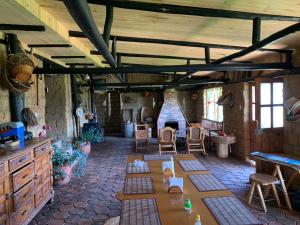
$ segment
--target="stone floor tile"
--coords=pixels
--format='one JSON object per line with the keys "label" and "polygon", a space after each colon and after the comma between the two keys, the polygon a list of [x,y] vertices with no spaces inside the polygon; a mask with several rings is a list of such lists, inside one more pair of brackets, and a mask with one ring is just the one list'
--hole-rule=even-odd
{"label": "stone floor tile", "polygon": [[[116,137],[105,137],[105,141],[93,147],[92,151],[88,160],[87,175],[79,179],[73,178],[69,184],[54,187],[55,191],[54,203],[50,205],[45,206],[37,216],[33,220],[29,225],[64,224],[69,225],[73,224],[86,225],[103,225],[108,218],[120,215],[121,204],[115,197],[116,192],[122,191],[125,174],[127,155],[134,153],[135,144],[133,139],[120,138]],[[255,168],[244,162],[232,158],[226,159],[220,159],[214,156],[214,153],[210,153],[206,158],[196,153],[195,156],[219,179],[233,191],[241,201],[246,201],[250,186],[249,181],[249,175],[255,172]],[[262,220],[270,225],[289,224],[295,224],[300,225],[300,218],[297,218],[297,212],[293,213],[274,207],[274,204],[267,204],[268,214],[263,213],[260,205],[258,201],[253,201],[250,207],[253,213]],[[157,151],[156,139],[153,139],[148,151]],[[148,150],[143,153],[147,154]]]}

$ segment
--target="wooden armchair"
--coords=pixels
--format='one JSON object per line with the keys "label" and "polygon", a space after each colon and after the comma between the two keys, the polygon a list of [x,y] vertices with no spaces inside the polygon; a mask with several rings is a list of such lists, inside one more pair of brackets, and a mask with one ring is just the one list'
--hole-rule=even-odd
{"label": "wooden armchair", "polygon": [[136,123],[135,128],[135,138],[136,148],[136,152],[137,152],[139,148],[138,147],[138,142],[141,141],[146,141],[147,147],[149,147],[149,141],[148,130],[148,126],[149,125],[145,124],[138,125]]}
{"label": "wooden armchair", "polygon": [[170,127],[166,127],[159,130],[159,135],[158,139],[159,145],[159,152],[160,154],[165,153],[173,153],[177,154],[176,143],[176,130]]}
{"label": "wooden armchair", "polygon": [[190,124],[187,130],[186,142],[187,148],[189,153],[199,151],[197,152],[201,152],[205,155],[207,154],[205,149],[205,145],[204,141],[205,137],[205,131],[203,127],[199,124]]}

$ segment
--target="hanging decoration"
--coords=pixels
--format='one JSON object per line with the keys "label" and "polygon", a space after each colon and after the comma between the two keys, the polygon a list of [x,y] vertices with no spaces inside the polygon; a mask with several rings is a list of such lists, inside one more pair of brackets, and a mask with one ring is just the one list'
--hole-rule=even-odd
{"label": "hanging decoration", "polygon": [[296,100],[298,99],[294,97],[287,99],[284,103],[285,108],[287,109],[286,118],[289,121],[294,121],[300,118],[300,100]]}
{"label": "hanging decoration", "polygon": [[35,67],[35,63],[34,62],[30,56],[24,53],[19,53],[15,54],[12,54],[8,56],[7,60],[6,71],[4,75],[4,82],[6,86],[10,91],[18,93],[22,93],[28,91],[33,83],[31,80],[33,71]]}
{"label": "hanging decoration", "polygon": [[197,93],[193,93],[192,96],[192,100],[197,101],[199,97],[199,94]]}
{"label": "hanging decoration", "polygon": [[31,127],[36,126],[38,125],[38,121],[36,116],[30,108],[24,108],[22,112],[22,116],[23,122],[24,122],[26,126]]}
{"label": "hanging decoration", "polygon": [[234,98],[234,96],[231,91],[228,91],[227,93],[219,97],[218,101],[217,102],[218,105],[225,106],[233,107],[235,103]]}

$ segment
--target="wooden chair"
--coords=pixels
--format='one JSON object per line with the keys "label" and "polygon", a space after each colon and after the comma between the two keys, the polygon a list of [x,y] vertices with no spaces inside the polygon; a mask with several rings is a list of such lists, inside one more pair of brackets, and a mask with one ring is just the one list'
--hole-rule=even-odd
{"label": "wooden chair", "polygon": [[278,181],[276,177],[273,176],[268,174],[257,173],[255,174],[250,175],[251,186],[249,194],[248,203],[250,205],[252,200],[253,194],[256,187],[260,200],[261,204],[265,213],[267,210],[265,203],[264,197],[262,192],[261,185],[264,186],[266,186],[271,185],[275,199],[277,203],[278,207],[281,207],[280,201],[278,195],[275,185],[276,182]]}
{"label": "wooden chair", "polygon": [[203,127],[199,124],[190,124],[187,130],[186,142],[187,148],[189,153],[194,152],[201,152],[205,155],[207,154],[205,149],[205,145],[204,141],[206,134],[205,136],[205,131]]}
{"label": "wooden chair", "polygon": [[[170,127],[166,127],[159,130],[159,135],[158,139],[159,147],[159,153],[162,154],[162,152],[169,153],[173,153],[177,154],[176,143],[176,130]],[[168,150],[163,150],[166,149]]]}
{"label": "wooden chair", "polygon": [[143,124],[139,125],[135,124],[135,138],[136,148],[136,152],[137,152],[139,148],[138,149],[138,145],[139,141],[145,141],[147,145],[147,149],[149,146],[149,141],[148,130],[148,126],[147,124]]}

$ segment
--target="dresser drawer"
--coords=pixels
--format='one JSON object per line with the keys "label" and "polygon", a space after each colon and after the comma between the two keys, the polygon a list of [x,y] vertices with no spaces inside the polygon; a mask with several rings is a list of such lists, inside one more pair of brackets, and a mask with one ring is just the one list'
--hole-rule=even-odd
{"label": "dresser drawer", "polygon": [[12,175],[13,192],[14,191],[16,191],[30,181],[34,178],[34,163],[31,163]]}
{"label": "dresser drawer", "polygon": [[13,159],[9,160],[9,167],[10,171],[11,171],[15,170],[32,161],[33,158],[32,151],[28,151],[28,152]]}
{"label": "dresser drawer", "polygon": [[34,149],[34,153],[35,157],[37,157],[45,153],[46,152],[51,150],[50,143],[47,142],[47,143],[41,145],[35,148]]}
{"label": "dresser drawer", "polygon": [[24,186],[24,187],[14,194],[13,195],[14,209],[17,210],[23,206],[25,202],[26,202],[31,199],[33,199],[34,195],[34,181],[31,181],[31,182]]}
{"label": "dresser drawer", "polygon": [[24,224],[22,223],[31,216],[34,209],[34,203],[33,199],[29,199],[29,200],[25,202],[23,206],[16,211],[16,212],[12,214],[11,219],[11,224],[16,225]]}
{"label": "dresser drawer", "polygon": [[5,174],[5,167],[3,163],[1,164],[0,165],[0,177],[4,176]]}

